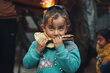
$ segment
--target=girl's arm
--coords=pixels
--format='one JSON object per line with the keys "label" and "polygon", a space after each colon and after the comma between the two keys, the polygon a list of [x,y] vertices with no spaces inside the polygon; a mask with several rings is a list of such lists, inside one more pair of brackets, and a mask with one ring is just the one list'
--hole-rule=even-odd
{"label": "girl's arm", "polygon": [[39,62],[40,56],[40,55],[36,49],[37,43],[35,40],[31,45],[28,51],[24,57],[23,60],[24,67],[29,69],[32,68],[37,67]]}
{"label": "girl's arm", "polygon": [[[80,57],[79,51],[77,47],[74,42],[71,41],[69,45],[68,43],[68,47],[67,45],[66,50],[64,44],[59,46],[59,47],[56,48],[57,53],[56,51],[56,57],[58,61],[61,66],[62,69],[67,73],[72,73],[76,72],[76,71],[79,67],[81,62]],[[71,48],[71,50],[67,50],[70,48]],[[73,47],[73,45],[74,45],[74,46]]]}

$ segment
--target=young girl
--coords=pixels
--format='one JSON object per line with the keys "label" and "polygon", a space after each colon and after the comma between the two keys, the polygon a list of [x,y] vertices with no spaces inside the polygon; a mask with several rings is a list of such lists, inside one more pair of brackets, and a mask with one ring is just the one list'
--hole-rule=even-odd
{"label": "young girl", "polygon": [[29,69],[32,68],[37,68],[36,73],[75,73],[78,68],[79,68],[80,64],[80,56],[79,51],[75,43],[73,42],[75,41],[63,41],[61,36],[65,35],[70,25],[69,17],[64,7],[62,6],[56,5],[54,6],[53,6],[47,9],[47,10],[43,17],[43,24],[41,24],[41,28],[42,28],[44,33],[50,38],[51,38],[55,46],[55,48],[50,48],[46,47],[46,45],[48,41],[48,39],[44,38],[39,38],[38,41],[34,41],[30,47],[29,50],[25,56],[23,60],[23,63],[25,67]]}
{"label": "young girl", "polygon": [[96,65],[96,67],[97,73],[110,73],[110,30],[106,29],[102,29],[104,30],[100,30],[97,34],[97,47],[96,47],[98,55],[97,57],[98,59]]}

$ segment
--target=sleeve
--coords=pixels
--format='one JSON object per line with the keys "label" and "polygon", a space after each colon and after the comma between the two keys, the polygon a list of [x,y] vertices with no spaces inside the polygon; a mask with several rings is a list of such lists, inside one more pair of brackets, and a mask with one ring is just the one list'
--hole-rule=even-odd
{"label": "sleeve", "polygon": [[71,45],[68,44],[69,47],[74,45],[75,46],[71,48],[74,48],[69,51],[68,50],[67,46],[66,49],[64,45],[64,44],[56,48],[56,57],[58,61],[61,66],[62,69],[67,73],[72,73],[77,72],[75,71],[79,68],[81,61],[79,51],[77,47],[73,41],[73,45],[69,44]]}
{"label": "sleeve", "polygon": [[23,63],[25,68],[30,69],[38,66],[39,61],[40,57],[40,55],[36,49],[37,43],[35,40],[31,45],[28,51],[24,57],[23,59]]}

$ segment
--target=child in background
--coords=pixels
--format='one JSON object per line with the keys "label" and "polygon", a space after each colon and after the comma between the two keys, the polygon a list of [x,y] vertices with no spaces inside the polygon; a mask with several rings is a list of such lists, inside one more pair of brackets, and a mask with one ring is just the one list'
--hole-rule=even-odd
{"label": "child in background", "polygon": [[48,43],[48,39],[44,38],[39,38],[39,40],[37,41],[33,41],[32,45],[30,46],[29,50],[24,57],[23,62],[24,66],[29,69],[32,68],[37,68],[36,73],[75,73],[79,67],[80,65],[80,56],[78,48],[74,42],[75,41],[63,41],[61,36],[65,35],[70,26],[71,23],[70,22],[68,14],[64,7],[59,5],[54,5],[56,6],[49,7],[43,17],[43,24],[41,24],[41,29],[42,27],[44,34],[45,32],[47,36],[48,35],[49,38],[51,38],[55,46],[55,48],[51,48],[51,49],[47,47],[46,48],[47,41]]}
{"label": "child in background", "polygon": [[96,49],[98,54],[97,59],[98,59],[96,65],[96,67],[97,73],[110,73],[110,30],[106,29],[102,29],[104,30],[100,30],[97,34],[96,37],[97,35],[97,45]]}

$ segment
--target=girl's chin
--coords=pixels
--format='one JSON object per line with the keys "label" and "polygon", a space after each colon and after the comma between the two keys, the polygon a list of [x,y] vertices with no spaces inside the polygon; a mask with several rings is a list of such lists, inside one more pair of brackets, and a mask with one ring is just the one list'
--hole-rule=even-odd
{"label": "girl's chin", "polygon": [[98,47],[103,48],[105,46],[100,46]]}

